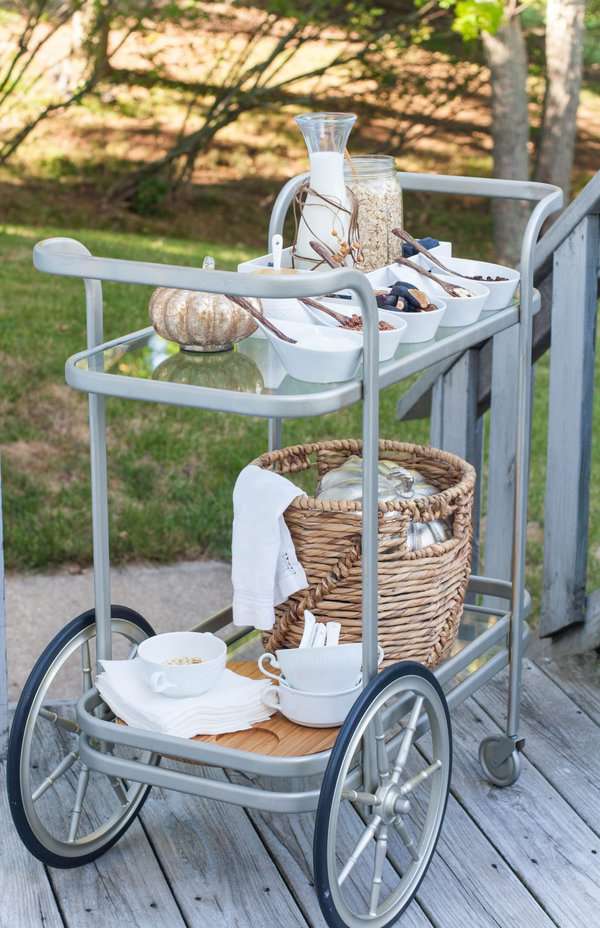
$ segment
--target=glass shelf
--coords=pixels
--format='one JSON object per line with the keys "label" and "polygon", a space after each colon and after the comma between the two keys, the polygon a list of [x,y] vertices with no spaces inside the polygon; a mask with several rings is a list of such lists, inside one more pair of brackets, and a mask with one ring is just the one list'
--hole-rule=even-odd
{"label": "glass shelf", "polygon": [[[318,415],[337,410],[360,400],[362,393],[362,369],[353,380],[340,383],[310,383],[297,380],[287,373],[268,339],[256,334],[244,340],[228,352],[210,353],[186,351],[157,335],[151,327],[69,357],[66,366],[67,383],[83,391],[128,398],[268,417],[293,417]],[[520,313],[515,303],[505,309],[483,314],[475,324],[459,328],[439,328],[435,338],[427,342],[400,345],[393,359],[379,365],[379,388],[399,382],[431,365],[458,354],[516,323]]]}

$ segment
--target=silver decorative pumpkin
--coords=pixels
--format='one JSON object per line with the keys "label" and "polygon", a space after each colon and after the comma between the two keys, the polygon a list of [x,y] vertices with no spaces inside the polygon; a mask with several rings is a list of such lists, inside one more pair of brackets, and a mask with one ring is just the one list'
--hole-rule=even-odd
{"label": "silver decorative pumpkin", "polygon": [[[150,322],[161,337],[179,344],[183,350],[198,352],[219,352],[231,349],[233,344],[251,335],[258,327],[250,314],[233,302],[226,295],[179,289],[159,288],[152,293],[149,305]],[[204,262],[203,269],[214,269],[214,261],[208,257]]]}

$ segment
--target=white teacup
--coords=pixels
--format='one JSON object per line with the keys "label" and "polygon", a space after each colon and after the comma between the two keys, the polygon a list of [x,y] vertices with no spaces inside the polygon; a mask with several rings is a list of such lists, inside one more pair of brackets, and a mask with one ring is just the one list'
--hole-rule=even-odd
{"label": "white teacup", "polygon": [[[314,693],[337,693],[351,689],[361,682],[362,643],[349,643],[330,647],[278,649],[274,655],[267,653],[263,654],[258,661],[259,668],[264,675],[278,681],[280,678],[265,667],[266,662],[274,669],[279,670],[288,686],[297,690]],[[383,657],[383,652],[380,648],[379,663]]]}
{"label": "white teacup", "polygon": [[270,708],[275,708],[291,721],[305,726],[319,728],[334,727],[342,724],[351,708],[361,691],[361,683],[345,691],[333,693],[316,693],[303,691],[289,687],[284,682],[280,682],[278,686],[271,686],[264,694],[262,698],[265,705]]}
{"label": "white teacup", "polygon": [[[138,648],[137,657],[143,668],[148,685],[156,693],[175,698],[198,696],[212,688],[218,681],[225,668],[227,650],[225,642],[210,633],[186,632],[177,632],[153,636],[143,641]],[[186,660],[200,659],[201,663],[168,663],[177,659]]]}

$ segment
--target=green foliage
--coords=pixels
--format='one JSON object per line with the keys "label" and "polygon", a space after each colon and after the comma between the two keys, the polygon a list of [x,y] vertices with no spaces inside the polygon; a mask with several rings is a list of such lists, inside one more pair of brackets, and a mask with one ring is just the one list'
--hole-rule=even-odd
{"label": "green foliage", "polygon": [[498,0],[459,0],[456,4],[454,21],[452,26],[453,30],[460,34],[465,41],[475,40],[483,31],[494,34],[501,24],[504,13],[503,3]]}
{"label": "green foliage", "polygon": [[150,216],[160,214],[162,206],[170,188],[170,184],[168,178],[163,175],[150,175],[150,176],[142,178],[136,186],[132,202],[133,209],[137,214]]}
{"label": "green foliage", "polygon": [[[471,41],[477,38],[483,32],[495,33],[501,24],[504,14],[504,5],[503,0],[438,0],[438,8],[447,10],[453,14],[452,30],[460,35],[464,41]],[[415,0],[416,7],[421,8],[425,6],[426,0]]]}

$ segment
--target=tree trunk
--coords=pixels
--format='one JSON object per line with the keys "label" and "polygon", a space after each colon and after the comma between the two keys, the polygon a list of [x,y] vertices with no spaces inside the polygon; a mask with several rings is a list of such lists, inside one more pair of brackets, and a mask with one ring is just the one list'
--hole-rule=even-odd
{"label": "tree trunk", "polygon": [[[528,67],[526,46],[518,15],[510,15],[495,34],[482,33],[483,46],[490,73],[492,98],[491,103],[494,176],[508,179],[527,180],[529,175],[529,129],[527,85]],[[518,260],[520,240],[528,215],[527,205],[522,202],[509,200],[494,200],[493,205],[494,237],[498,261],[511,264]]]}
{"label": "tree trunk", "polygon": [[545,48],[546,54],[546,88],[541,136],[536,167],[536,179],[559,185],[569,196],[576,135],[576,121],[583,67],[583,37],[586,0],[547,0]]}

